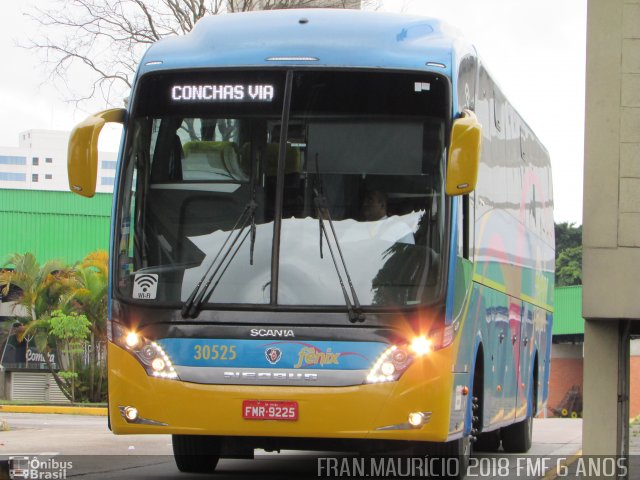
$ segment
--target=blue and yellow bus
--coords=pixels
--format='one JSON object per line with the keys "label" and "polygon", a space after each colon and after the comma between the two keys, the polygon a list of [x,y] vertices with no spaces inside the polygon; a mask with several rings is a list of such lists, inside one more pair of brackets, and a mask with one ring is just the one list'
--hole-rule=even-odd
{"label": "blue and yellow bus", "polygon": [[203,18],[189,35],[162,40],[149,48],[139,66],[128,108],[101,112],[75,127],[69,146],[69,189],[89,198],[95,192],[98,136],[105,122],[124,123],[114,197],[108,337],[109,420],[115,434],[172,434],[176,463],[181,471],[213,471],[220,457],[252,457],[255,449],[434,452],[468,458],[472,445],[478,450],[526,452],[531,444],[532,420],[547,400],[554,269],[554,237],[550,165],[547,152],[502,93],[472,47],[438,21],[417,17],[361,11],[312,9],[228,14]]}

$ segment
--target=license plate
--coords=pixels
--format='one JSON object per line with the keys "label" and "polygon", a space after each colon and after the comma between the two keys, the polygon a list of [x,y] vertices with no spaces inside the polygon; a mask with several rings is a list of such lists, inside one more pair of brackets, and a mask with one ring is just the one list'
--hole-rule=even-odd
{"label": "license plate", "polygon": [[280,420],[293,421],[298,419],[298,402],[292,401],[275,401],[253,400],[244,400],[242,406],[242,414],[244,419],[253,420]]}

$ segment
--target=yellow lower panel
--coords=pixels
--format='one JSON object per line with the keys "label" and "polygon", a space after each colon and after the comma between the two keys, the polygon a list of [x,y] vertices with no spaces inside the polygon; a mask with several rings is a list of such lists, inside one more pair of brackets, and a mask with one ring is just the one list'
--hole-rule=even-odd
{"label": "yellow lower panel", "polygon": [[[451,385],[453,381],[451,371],[452,348],[435,352],[412,365],[398,382],[342,387],[303,387],[269,386],[207,385],[149,377],[137,361],[126,351],[109,342],[109,413],[113,431],[117,434],[193,434],[333,438],[418,440],[425,441],[446,441],[448,433]],[[297,401],[299,405],[299,418],[295,421],[246,420],[242,418],[242,400],[276,400]],[[421,428],[406,430],[376,430],[381,427],[406,423],[408,414],[415,411],[432,412],[431,422]],[[120,414],[119,406],[135,406],[141,417],[163,423],[168,426],[157,426],[126,423]]]}

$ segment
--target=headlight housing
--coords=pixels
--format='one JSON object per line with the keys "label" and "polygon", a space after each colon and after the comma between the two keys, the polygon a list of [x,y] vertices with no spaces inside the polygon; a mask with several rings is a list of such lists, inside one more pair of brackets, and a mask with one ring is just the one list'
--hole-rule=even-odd
{"label": "headlight housing", "polygon": [[154,341],[148,339],[133,330],[130,330],[115,322],[111,322],[111,337],[114,343],[131,353],[143,367],[148,375],[159,378],[172,379],[178,379],[177,373],[169,357],[160,345]]}
{"label": "headlight housing", "polygon": [[366,383],[380,383],[393,381],[397,381],[409,367],[415,359],[428,355],[435,350],[443,348],[451,344],[453,337],[453,329],[450,325],[441,330],[437,330],[428,336],[416,336],[409,342],[398,345],[392,345],[383,352],[378,358],[367,375]]}

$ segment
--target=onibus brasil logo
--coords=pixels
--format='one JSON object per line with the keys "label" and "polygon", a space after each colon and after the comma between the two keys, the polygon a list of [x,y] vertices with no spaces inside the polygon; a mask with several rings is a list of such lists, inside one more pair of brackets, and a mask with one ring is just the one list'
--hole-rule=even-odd
{"label": "onibus brasil logo", "polygon": [[67,479],[67,472],[73,468],[72,462],[59,460],[55,458],[51,458],[41,459],[37,457],[21,456],[11,456],[8,461],[9,469],[9,477],[12,479],[29,479],[46,480]]}

